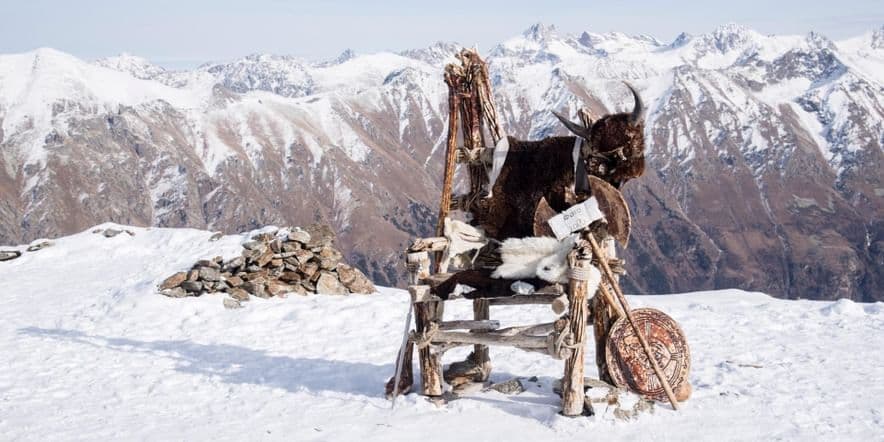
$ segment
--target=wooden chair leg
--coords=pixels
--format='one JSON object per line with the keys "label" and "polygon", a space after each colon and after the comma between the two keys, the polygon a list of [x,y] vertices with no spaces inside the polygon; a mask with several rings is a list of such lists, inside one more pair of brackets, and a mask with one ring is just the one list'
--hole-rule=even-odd
{"label": "wooden chair leg", "polygon": [[592,299],[593,326],[595,345],[595,356],[599,379],[613,385],[613,380],[608,369],[606,355],[606,345],[609,333],[615,319],[610,309],[602,299],[600,295],[596,294]]}
{"label": "wooden chair leg", "polygon": [[[409,274],[407,279],[411,287],[420,284],[421,280],[429,276],[429,254],[425,251],[410,252],[406,250],[406,263]],[[398,393],[403,394],[410,392],[413,386],[413,367],[412,363],[414,343],[409,340],[405,345],[405,352],[402,363],[400,383]],[[412,307],[414,311],[417,332],[426,329],[427,320],[426,309],[419,309],[419,306],[426,306],[426,303],[416,303],[412,297]],[[430,360],[429,355],[429,348],[419,350],[422,373],[425,367],[424,359]],[[395,380],[395,375],[388,380],[385,390],[388,397],[393,395]],[[441,395],[441,385],[436,388],[430,388],[431,392],[439,391]],[[423,385],[429,385],[424,375],[422,374]],[[396,373],[400,372],[399,362],[397,358]]]}
{"label": "wooden chair leg", "polygon": [[[405,352],[402,363],[401,376],[399,384],[398,394],[406,395],[412,391],[413,385],[413,368],[412,364],[414,344],[410,341],[406,343]],[[388,381],[385,387],[385,393],[388,398],[392,398],[394,392],[395,376],[392,376]],[[397,359],[396,372],[400,371]]]}
{"label": "wooden chair leg", "polygon": [[570,355],[565,362],[565,369],[562,386],[562,414],[568,416],[579,416],[583,414],[585,397],[584,386],[584,368],[586,333],[587,311],[587,300],[588,280],[582,274],[591,265],[590,260],[575,256],[571,263],[572,267],[568,293],[570,313],[570,333],[573,339],[573,347]]}
{"label": "wooden chair leg", "polygon": [[[595,343],[595,353],[596,363],[600,380],[613,385],[614,383],[607,364],[606,354],[607,342],[610,330],[614,323],[619,317],[618,313],[612,308],[610,304],[604,301],[599,291],[592,299],[592,305],[593,327]],[[603,241],[603,250],[608,258],[617,258],[615,242],[611,237]]]}
{"label": "wooden chair leg", "polygon": [[[477,382],[484,382],[489,378],[491,369],[489,347],[486,345],[475,345],[474,350],[473,359],[477,366],[481,368],[482,374],[482,379],[476,379]],[[486,320],[490,319],[489,301],[486,299],[477,299],[473,301],[474,320]]]}
{"label": "wooden chair leg", "polygon": [[[438,396],[442,395],[442,369],[440,355],[434,351],[431,346],[426,346],[418,350],[421,371],[422,389],[422,394],[428,396]],[[416,330],[419,334],[424,332],[430,328],[431,324],[441,322],[442,316],[443,303],[438,301],[414,303],[415,313]]]}

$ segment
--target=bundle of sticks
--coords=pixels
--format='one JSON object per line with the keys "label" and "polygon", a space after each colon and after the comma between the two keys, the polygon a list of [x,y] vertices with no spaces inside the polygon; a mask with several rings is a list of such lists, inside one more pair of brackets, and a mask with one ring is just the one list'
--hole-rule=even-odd
{"label": "bundle of sticks", "polygon": [[[493,144],[497,145],[506,140],[506,135],[499,121],[490,83],[487,65],[481,58],[475,49],[463,49],[457,56],[461,64],[448,64],[445,69],[445,78],[449,91],[449,120],[445,168],[436,235],[441,236],[444,230],[444,220],[449,216],[452,206],[452,195],[455,170],[458,155],[468,158],[475,158],[486,146],[486,131],[490,137]],[[486,190],[492,171],[487,170],[483,163],[467,161],[470,180],[470,189],[466,197],[467,201],[459,202],[456,206],[463,210],[480,203],[480,198]],[[463,122],[462,131],[463,149],[458,146],[458,122]],[[498,163],[502,163],[507,152],[495,150]],[[441,252],[436,252],[436,272],[441,261]]]}

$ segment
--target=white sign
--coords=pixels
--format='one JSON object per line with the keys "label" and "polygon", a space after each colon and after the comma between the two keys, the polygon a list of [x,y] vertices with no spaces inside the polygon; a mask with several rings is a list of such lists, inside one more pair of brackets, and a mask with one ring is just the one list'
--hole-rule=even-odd
{"label": "white sign", "polygon": [[574,206],[548,220],[548,223],[552,229],[556,237],[560,241],[572,233],[589,225],[593,222],[604,217],[599,209],[597,200],[592,197],[582,203]]}

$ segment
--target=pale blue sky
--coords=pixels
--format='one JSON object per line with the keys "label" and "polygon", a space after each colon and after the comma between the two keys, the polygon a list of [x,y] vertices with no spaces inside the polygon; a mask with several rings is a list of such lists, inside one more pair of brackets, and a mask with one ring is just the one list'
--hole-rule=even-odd
{"label": "pale blue sky", "polygon": [[361,53],[422,47],[439,40],[454,41],[486,49],[538,22],[556,25],[563,32],[603,32],[615,30],[633,34],[645,33],[670,42],[681,30],[694,34],[708,32],[723,23],[737,22],[766,34],[802,34],[814,30],[836,40],[884,26],[884,0],[740,0],[721,2],[706,0],[571,2],[552,0],[521,1],[444,0],[432,2],[393,0],[378,2],[352,0],[304,1],[266,0],[241,1],[221,0],[156,0],[146,1],[66,0],[0,0],[0,53],[21,52],[40,47],[52,47],[88,59],[129,52],[168,67],[189,67],[208,61],[227,60],[257,52],[297,55],[310,59],[331,59],[347,47]]}

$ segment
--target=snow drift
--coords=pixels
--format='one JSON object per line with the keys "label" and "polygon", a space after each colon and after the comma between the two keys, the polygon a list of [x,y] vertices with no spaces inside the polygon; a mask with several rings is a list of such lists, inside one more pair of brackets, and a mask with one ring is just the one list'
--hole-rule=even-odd
{"label": "snow drift", "polygon": [[[537,375],[522,394],[479,393],[438,408],[415,394],[402,398],[394,411],[383,397],[383,384],[391,374],[407,305],[405,292],[384,288],[376,296],[314,296],[250,301],[243,310],[224,310],[220,296],[172,299],[155,294],[162,277],[185,268],[198,259],[219,255],[229,258],[240,253],[242,243],[258,231],[209,241],[211,231],[126,227],[135,234],[107,238],[86,232],[55,240],[55,244],[0,265],[2,303],[0,333],[0,439],[5,440],[209,440],[517,440],[582,440],[587,438],[653,440],[877,439],[884,433],[884,351],[878,344],[884,330],[884,304],[777,300],[763,294],[731,290],[664,296],[629,297],[633,307],[651,306],[664,310],[681,323],[692,347],[694,395],[680,413],[664,405],[627,423],[614,418],[609,410],[596,406],[596,417],[571,419],[558,416],[559,400],[550,386],[562,374],[562,362],[516,350],[492,349],[495,382]],[[491,315],[505,324],[536,322],[551,315],[547,308],[527,306],[495,309]],[[454,303],[446,315],[468,315],[470,303]],[[586,375],[595,375],[595,366],[589,364]]]}

